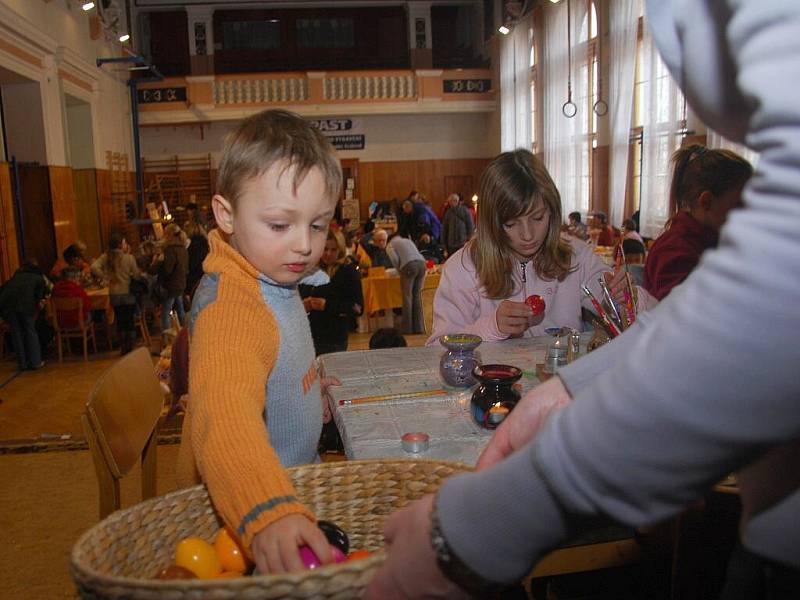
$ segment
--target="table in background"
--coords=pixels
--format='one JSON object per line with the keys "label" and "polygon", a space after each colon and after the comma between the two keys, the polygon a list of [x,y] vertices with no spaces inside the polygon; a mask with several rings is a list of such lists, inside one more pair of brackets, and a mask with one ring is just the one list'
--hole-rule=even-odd
{"label": "table in background", "polygon": [[91,301],[91,311],[104,311],[105,317],[107,324],[113,324],[114,320],[114,315],[113,308],[110,303],[109,287],[104,287],[100,288],[86,288],[86,291]]}

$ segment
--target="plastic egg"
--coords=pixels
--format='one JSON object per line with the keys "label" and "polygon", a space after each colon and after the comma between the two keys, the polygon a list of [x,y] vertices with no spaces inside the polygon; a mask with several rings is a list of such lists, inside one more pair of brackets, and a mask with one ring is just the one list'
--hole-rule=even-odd
{"label": "plastic egg", "polygon": [[340,550],[345,555],[347,555],[349,548],[349,538],[342,528],[329,521],[321,520],[317,522],[318,528],[324,533],[329,543]]}
{"label": "plastic egg", "polygon": [[190,570],[199,578],[204,579],[214,578],[223,571],[220,561],[214,548],[211,544],[202,539],[194,537],[190,537],[181,541],[176,548],[175,559],[175,564]]}
{"label": "plastic egg", "polygon": [[245,573],[251,565],[244,552],[237,538],[230,528],[226,526],[219,530],[214,542],[214,548],[221,564],[223,571],[239,573]]}

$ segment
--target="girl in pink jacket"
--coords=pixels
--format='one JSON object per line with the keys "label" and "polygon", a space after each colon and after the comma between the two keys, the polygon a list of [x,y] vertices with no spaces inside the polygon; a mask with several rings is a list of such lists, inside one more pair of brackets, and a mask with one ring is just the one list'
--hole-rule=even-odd
{"label": "girl in pink jacket", "polygon": [[[545,329],[552,327],[582,329],[581,306],[592,307],[583,296],[580,285],[585,284],[599,299],[603,296],[598,280],[608,269],[586,244],[579,240],[562,238],[560,234],[562,218],[560,195],[544,165],[526,149],[499,154],[484,171],[481,181],[476,237],[450,257],[444,265],[433,308],[433,332],[426,344],[433,345],[442,334],[473,333],[492,343],[512,337],[545,335]],[[540,295],[546,303],[545,313],[535,316],[524,301],[531,295]]]}

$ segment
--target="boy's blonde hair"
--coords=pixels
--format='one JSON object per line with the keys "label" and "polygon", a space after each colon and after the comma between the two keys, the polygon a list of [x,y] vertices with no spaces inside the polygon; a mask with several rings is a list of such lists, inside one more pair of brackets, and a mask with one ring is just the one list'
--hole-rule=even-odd
{"label": "boy's blonde hair", "polygon": [[290,168],[294,168],[293,190],[295,191],[311,169],[317,167],[322,173],[325,183],[326,194],[331,201],[339,200],[342,184],[342,173],[340,164],[331,145],[323,135],[300,116],[284,110],[266,110],[244,120],[226,139],[217,179],[217,192],[235,207],[244,183],[260,175],[278,162],[285,163],[281,175]]}
{"label": "boy's blonde hair", "polygon": [[500,154],[489,164],[482,175],[479,194],[480,200],[475,238],[470,245],[470,255],[476,267],[479,280],[489,298],[495,299],[508,298],[514,291],[513,273],[516,264],[503,224],[529,213],[535,206],[542,204],[549,210],[549,229],[540,250],[532,261],[537,275],[544,280],[562,280],[570,271],[572,251],[570,245],[561,239],[560,230],[562,217],[560,195],[552,179],[543,164],[529,151],[522,149]]}

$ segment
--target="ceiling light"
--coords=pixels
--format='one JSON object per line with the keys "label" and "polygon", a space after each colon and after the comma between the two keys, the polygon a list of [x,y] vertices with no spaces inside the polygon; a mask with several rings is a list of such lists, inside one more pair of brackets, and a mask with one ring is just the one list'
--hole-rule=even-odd
{"label": "ceiling light", "polygon": [[130,38],[130,35],[126,33],[123,34],[118,37],[119,41],[119,42],[123,43],[127,42]]}
{"label": "ceiling light", "polygon": [[551,3],[555,4],[560,2],[560,0],[550,0]]}
{"label": "ceiling light", "polygon": [[510,33],[510,29],[505,25],[503,25],[498,28],[498,32],[504,35],[508,35]]}
{"label": "ceiling light", "polygon": [[90,1],[91,2],[86,2],[82,5],[82,9],[87,12],[91,10],[95,7],[95,3]]}

